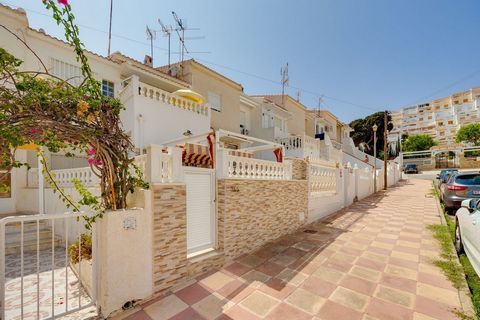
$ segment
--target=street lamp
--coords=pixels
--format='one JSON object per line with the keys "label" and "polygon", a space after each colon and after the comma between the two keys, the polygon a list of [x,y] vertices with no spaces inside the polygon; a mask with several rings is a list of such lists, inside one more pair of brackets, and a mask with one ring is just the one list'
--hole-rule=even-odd
{"label": "street lamp", "polygon": [[378,127],[375,123],[372,128],[374,135],[374,193],[376,193],[377,189],[376,184],[377,186],[377,179],[376,162],[376,135],[378,128]]}

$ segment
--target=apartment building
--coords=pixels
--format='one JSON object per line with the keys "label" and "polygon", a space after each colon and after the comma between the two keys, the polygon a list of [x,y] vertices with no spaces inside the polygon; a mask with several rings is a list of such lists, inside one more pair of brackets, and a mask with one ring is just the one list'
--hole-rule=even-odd
{"label": "apartment building", "polygon": [[480,122],[480,87],[475,87],[463,92],[458,92],[446,97],[435,99],[422,104],[406,107],[392,113],[392,120],[394,124],[394,128],[389,135],[389,141],[394,144],[398,141],[402,134],[408,133],[409,135],[418,134],[428,134],[441,145],[449,145],[455,142],[456,134],[460,127],[471,123]]}

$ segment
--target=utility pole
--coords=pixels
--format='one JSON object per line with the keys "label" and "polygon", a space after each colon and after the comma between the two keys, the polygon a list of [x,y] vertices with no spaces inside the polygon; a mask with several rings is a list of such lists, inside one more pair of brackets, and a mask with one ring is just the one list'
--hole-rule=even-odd
{"label": "utility pole", "polygon": [[285,91],[285,87],[288,86],[289,82],[288,69],[288,62],[287,62],[285,67],[282,67],[280,73],[282,77],[282,106],[285,107],[285,96],[284,98]]}
{"label": "utility pole", "polygon": [[386,109],[384,112],[384,190],[387,190],[387,180],[388,182],[387,173],[387,145],[388,135],[387,137],[388,129],[387,131],[388,123],[388,112]]}
{"label": "utility pole", "polygon": [[106,56],[110,56],[111,52],[111,40],[112,26],[112,22],[113,4],[113,0],[111,0],[110,3],[110,8],[109,25],[109,31],[108,48],[108,55]]}

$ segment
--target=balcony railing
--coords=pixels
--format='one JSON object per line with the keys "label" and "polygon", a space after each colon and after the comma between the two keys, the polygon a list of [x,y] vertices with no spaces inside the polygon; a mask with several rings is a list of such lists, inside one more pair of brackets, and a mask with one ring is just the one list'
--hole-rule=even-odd
{"label": "balcony railing", "polygon": [[[54,177],[55,182],[57,183],[59,187],[65,187],[63,188],[73,187],[73,179],[77,179],[85,186],[96,186],[100,184],[100,180],[92,171],[90,167],[85,167],[81,168],[77,168],[57,170],[51,170],[51,172]],[[33,168],[28,171],[27,181],[29,187],[38,188],[38,168]],[[50,187],[50,184],[45,184],[45,187]]]}
{"label": "balcony railing", "polygon": [[329,159],[329,149],[325,142],[305,135],[301,136],[292,136],[281,139],[276,140],[284,146],[286,155],[288,157],[293,157],[303,159],[309,158],[310,159]]}
{"label": "balcony railing", "polygon": [[291,180],[292,176],[292,163],[287,160],[282,163],[258,159],[223,154],[224,159],[222,160],[223,166],[224,178],[245,179],[277,180]]}
{"label": "balcony railing", "polygon": [[199,104],[187,99],[178,96],[172,93],[170,93],[149,85],[141,83],[139,83],[138,90],[138,95],[161,102],[186,110],[194,112],[201,115],[208,116],[208,106],[204,104]]}
{"label": "balcony railing", "polygon": [[337,192],[337,169],[332,166],[317,164],[309,164],[309,187],[310,193],[329,192]]}

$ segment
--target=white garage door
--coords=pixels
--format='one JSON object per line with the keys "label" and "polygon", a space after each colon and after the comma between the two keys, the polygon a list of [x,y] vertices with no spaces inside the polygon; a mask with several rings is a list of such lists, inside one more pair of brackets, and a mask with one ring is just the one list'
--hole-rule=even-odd
{"label": "white garage door", "polygon": [[215,238],[215,231],[214,180],[214,175],[213,170],[209,169],[189,168],[185,170],[186,195],[187,201],[187,253],[190,254],[209,249],[214,248]]}

